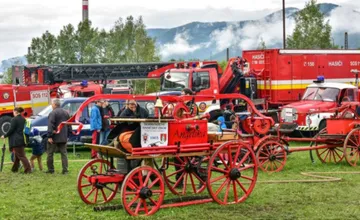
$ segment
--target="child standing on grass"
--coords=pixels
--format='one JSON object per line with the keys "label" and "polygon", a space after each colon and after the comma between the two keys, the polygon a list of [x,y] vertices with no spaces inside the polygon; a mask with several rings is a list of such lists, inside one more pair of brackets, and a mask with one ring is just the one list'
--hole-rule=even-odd
{"label": "child standing on grass", "polygon": [[43,169],[42,162],[41,158],[44,151],[44,149],[41,143],[41,141],[35,141],[31,144],[32,148],[32,157],[31,155],[30,162],[32,171],[34,171],[35,167],[34,162],[36,158],[38,162],[39,170],[42,171]]}

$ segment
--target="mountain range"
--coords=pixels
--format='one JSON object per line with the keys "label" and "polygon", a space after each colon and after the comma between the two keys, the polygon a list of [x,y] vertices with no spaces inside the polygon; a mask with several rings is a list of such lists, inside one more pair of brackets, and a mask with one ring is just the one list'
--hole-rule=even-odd
{"label": "mountain range", "polygon": [[[240,56],[243,49],[257,49],[263,40],[267,48],[282,48],[282,11],[280,10],[257,20],[247,20],[235,22],[228,22],[224,21],[214,22],[193,22],[180,26],[172,28],[165,28],[147,29],[148,35],[156,39],[156,44],[163,61],[174,59],[182,59],[186,60],[193,59],[199,59],[226,60],[226,48],[230,49],[230,56]],[[360,13],[350,8],[328,3],[319,4],[321,11],[332,27],[332,39],[334,44],[344,46],[344,32],[349,32],[349,48],[360,48],[360,27],[357,22],[360,18]],[[295,26],[295,16],[301,9],[290,7],[285,10],[286,16],[286,25],[287,35],[291,34]],[[0,73],[15,64],[26,64],[27,62],[24,56],[13,58],[1,62]]]}

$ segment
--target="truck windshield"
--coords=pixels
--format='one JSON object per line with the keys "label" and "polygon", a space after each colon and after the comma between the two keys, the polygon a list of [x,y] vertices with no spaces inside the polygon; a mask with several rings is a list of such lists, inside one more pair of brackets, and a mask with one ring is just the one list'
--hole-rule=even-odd
{"label": "truck windshield", "polygon": [[336,101],[336,99],[338,96],[340,90],[336,88],[332,88],[316,87],[309,87],[311,88],[307,88],[302,99],[303,100],[309,100],[328,101],[332,101],[330,102]]}
{"label": "truck windshield", "polygon": [[[53,110],[51,105],[48,106],[37,114],[39,116],[48,116],[52,110]],[[59,101],[61,102],[61,106],[63,106],[63,101]]]}
{"label": "truck windshield", "polygon": [[165,73],[163,78],[162,83],[161,89],[164,91],[180,91],[185,88],[188,88],[189,84],[189,73],[183,72],[169,72]]}

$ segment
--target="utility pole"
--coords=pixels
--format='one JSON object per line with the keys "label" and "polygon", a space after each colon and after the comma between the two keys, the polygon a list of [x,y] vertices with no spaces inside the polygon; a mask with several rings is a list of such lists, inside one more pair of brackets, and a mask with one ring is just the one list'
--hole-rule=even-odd
{"label": "utility pole", "polygon": [[285,13],[286,15],[285,10],[285,0],[282,0],[282,5],[283,9],[282,11],[283,17],[282,15],[283,19],[283,49],[286,49],[286,35],[285,22],[286,20]]}

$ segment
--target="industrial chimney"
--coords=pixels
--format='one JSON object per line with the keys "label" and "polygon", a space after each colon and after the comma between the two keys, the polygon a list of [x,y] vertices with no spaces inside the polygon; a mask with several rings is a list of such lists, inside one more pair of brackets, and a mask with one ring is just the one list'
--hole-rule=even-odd
{"label": "industrial chimney", "polygon": [[89,16],[88,5],[88,0],[82,0],[82,11],[83,21],[88,20],[89,20]]}

